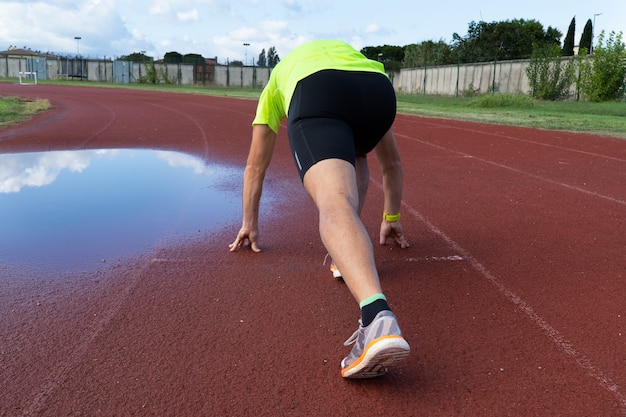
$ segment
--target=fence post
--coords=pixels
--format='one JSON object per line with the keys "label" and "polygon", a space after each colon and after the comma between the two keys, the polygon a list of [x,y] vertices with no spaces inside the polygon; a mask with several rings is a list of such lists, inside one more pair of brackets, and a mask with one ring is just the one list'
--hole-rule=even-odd
{"label": "fence post", "polygon": [[457,61],[457,76],[456,81],[455,96],[458,97],[459,93],[459,87],[460,69],[460,63],[461,62]]}
{"label": "fence post", "polygon": [[498,57],[494,57],[493,60],[493,80],[491,83],[491,94],[495,94],[496,92],[496,66],[498,62]]}
{"label": "fence post", "polygon": [[426,56],[424,59],[424,69],[423,86],[423,94],[426,95],[426,90],[427,72],[427,65]]}

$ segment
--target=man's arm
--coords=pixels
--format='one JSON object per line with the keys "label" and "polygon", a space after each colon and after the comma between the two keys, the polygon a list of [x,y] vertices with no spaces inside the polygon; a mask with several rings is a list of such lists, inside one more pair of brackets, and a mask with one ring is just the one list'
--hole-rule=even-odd
{"label": "man's arm", "polygon": [[[402,197],[403,179],[403,170],[392,129],[390,129],[384,136],[375,148],[376,155],[382,167],[383,179],[384,201],[384,213],[392,216],[400,213]],[[399,220],[393,221],[382,220],[380,234],[380,244],[386,244],[387,238],[392,238],[402,247],[406,249],[409,245],[404,237],[402,227]]]}
{"label": "man's arm", "polygon": [[253,251],[259,252],[258,243],[258,218],[260,201],[265,174],[271,160],[277,135],[277,134],[266,125],[253,125],[252,140],[244,175],[242,198],[242,226],[234,242],[228,246],[232,252],[243,246],[247,239]]}

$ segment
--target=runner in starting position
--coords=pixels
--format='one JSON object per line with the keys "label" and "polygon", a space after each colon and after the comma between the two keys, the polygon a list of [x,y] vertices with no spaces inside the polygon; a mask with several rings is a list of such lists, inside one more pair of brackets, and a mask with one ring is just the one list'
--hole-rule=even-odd
{"label": "runner in starting position", "polygon": [[403,248],[408,247],[400,221],[403,176],[402,168],[392,129],[396,111],[395,93],[382,64],[368,59],[343,41],[319,40],[303,44],[289,53],[273,70],[259,100],[252,130],[252,141],[244,174],[242,199],[243,211],[242,227],[230,247],[231,252],[248,245],[258,253],[258,213],[264,177],[271,159],[281,120],[288,117],[288,134],[294,160],[306,190],[313,200],[319,212],[319,227],[321,239],[332,259],[332,266],[343,279],[361,308],[360,328],[344,344],[355,345],[341,363],[341,375],[346,378],[367,378],[383,375],[388,367],[406,358],[410,350],[382,291],[373,253],[372,243],[361,221],[360,216],[369,180],[369,174],[366,156],[373,150],[381,164],[383,175],[384,203],[379,244],[386,244],[390,238]]}

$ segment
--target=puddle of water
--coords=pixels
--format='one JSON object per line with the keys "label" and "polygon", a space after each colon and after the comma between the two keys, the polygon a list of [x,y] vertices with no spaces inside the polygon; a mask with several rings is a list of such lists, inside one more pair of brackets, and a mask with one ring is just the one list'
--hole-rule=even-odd
{"label": "puddle of water", "polygon": [[71,270],[101,263],[103,259],[112,259],[129,256],[143,251],[165,239],[187,236],[216,229],[240,221],[240,170],[218,165],[207,165],[199,159],[180,153],[148,150],[100,150],[96,151],[67,151],[0,155],[0,262],[35,265],[41,268]]}

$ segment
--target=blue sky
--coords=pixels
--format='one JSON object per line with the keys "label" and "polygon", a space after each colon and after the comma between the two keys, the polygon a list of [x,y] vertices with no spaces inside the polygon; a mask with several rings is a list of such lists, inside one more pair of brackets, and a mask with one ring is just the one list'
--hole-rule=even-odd
{"label": "blue sky", "polygon": [[344,40],[357,48],[387,44],[400,46],[430,40],[450,42],[454,31],[465,36],[470,21],[500,21],[514,19],[534,19],[545,25],[557,28],[565,35],[572,17],[576,16],[577,30],[575,39],[577,43],[587,20],[596,18],[596,37],[602,30],[626,33],[626,2],[622,0],[571,0],[567,2],[531,0],[507,2],[493,0],[430,2],[410,0],[381,1],[377,0],[87,0],[0,0],[0,51],[12,46],[25,47],[44,52],[79,54],[94,57],[115,57],[141,51],[158,59],[167,52],[198,53],[206,57],[217,57],[220,63],[235,59],[251,63],[263,48],[276,47],[279,56],[283,56],[300,43],[317,38],[331,38]]}

